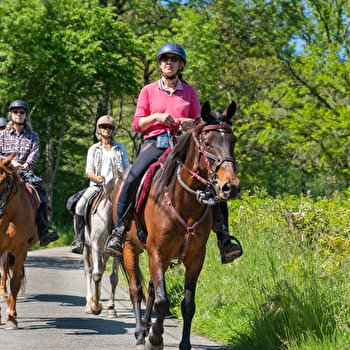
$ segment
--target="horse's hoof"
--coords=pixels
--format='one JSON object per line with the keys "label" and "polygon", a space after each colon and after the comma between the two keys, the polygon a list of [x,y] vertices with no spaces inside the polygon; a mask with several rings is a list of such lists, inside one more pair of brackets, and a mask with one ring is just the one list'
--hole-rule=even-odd
{"label": "horse's hoof", "polygon": [[96,310],[92,309],[92,314],[95,315],[100,315],[102,310],[103,309]]}
{"label": "horse's hoof", "polygon": [[5,326],[4,329],[7,330],[17,330],[18,328],[18,326],[17,321],[7,321]]}
{"label": "horse's hoof", "polygon": [[134,349],[139,350],[146,350],[145,345],[141,344],[137,345],[134,347]]}
{"label": "horse's hoof", "polygon": [[150,343],[149,338],[149,336],[146,340],[146,347],[145,345],[146,350],[163,350],[164,346],[164,344],[163,343],[158,346],[155,346]]}
{"label": "horse's hoof", "polygon": [[113,309],[108,309],[107,312],[107,318],[117,318],[117,312]]}
{"label": "horse's hoof", "polygon": [[87,301],[84,312],[88,314],[92,314],[92,301],[90,300],[88,301]]}
{"label": "horse's hoof", "polygon": [[91,305],[86,305],[84,312],[88,314],[92,314],[92,309]]}
{"label": "horse's hoof", "polygon": [[97,306],[94,302],[92,305],[92,313],[95,315],[97,315],[101,314],[102,310],[102,304],[100,303],[99,302]]}

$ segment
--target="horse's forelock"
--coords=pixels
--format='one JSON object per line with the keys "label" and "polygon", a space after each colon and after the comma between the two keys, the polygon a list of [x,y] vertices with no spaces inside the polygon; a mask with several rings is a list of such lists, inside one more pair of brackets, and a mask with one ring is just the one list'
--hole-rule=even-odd
{"label": "horse's forelock", "polygon": [[230,121],[225,113],[223,113],[220,109],[216,109],[212,111],[211,111],[210,115],[207,120],[208,125],[213,124],[219,124],[226,123],[230,125],[232,125],[231,121]]}

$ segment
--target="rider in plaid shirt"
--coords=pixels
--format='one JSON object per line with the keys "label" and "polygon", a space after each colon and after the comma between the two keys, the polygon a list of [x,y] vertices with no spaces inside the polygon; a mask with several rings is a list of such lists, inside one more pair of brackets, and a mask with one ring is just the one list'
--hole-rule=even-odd
{"label": "rider in plaid shirt", "polygon": [[1,157],[5,158],[11,155],[15,150],[16,154],[13,158],[12,162],[19,164],[24,164],[28,165],[28,170],[34,168],[38,156],[39,148],[39,139],[38,134],[34,131],[28,131],[23,128],[17,136],[16,129],[10,128],[0,134],[0,147]]}
{"label": "rider in plaid shirt", "polygon": [[25,182],[29,182],[37,191],[40,197],[40,204],[37,215],[37,221],[38,233],[40,241],[40,246],[45,246],[54,241],[59,239],[57,231],[47,225],[47,206],[45,196],[45,192],[38,177],[33,172],[39,152],[39,138],[37,133],[32,130],[31,126],[27,120],[29,113],[29,107],[23,100],[15,100],[9,107],[8,119],[10,120],[5,129],[0,132],[0,158],[6,158],[14,152],[16,153],[11,162]]}

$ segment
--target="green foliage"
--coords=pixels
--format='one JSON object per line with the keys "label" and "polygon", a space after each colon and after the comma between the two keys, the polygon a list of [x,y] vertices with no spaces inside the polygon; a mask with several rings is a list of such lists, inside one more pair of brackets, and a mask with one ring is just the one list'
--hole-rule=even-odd
{"label": "green foliage", "polygon": [[240,1],[226,0],[156,1],[146,0],[128,1],[32,0],[5,0],[0,2],[0,114],[5,117],[10,101],[19,98],[25,99],[32,108],[31,122],[41,138],[40,156],[35,172],[44,179],[49,202],[54,208],[54,220],[70,221],[64,205],[68,197],[88,184],[84,171],[87,149],[94,141],[94,125],[101,114],[111,114],[117,121],[116,139],[127,145],[131,162],[134,159],[141,137],[132,130],[131,123],[139,91],[143,85],[159,78],[160,72],[155,59],[159,47],[166,42],[175,41],[183,45],[189,59],[183,76],[197,91],[201,102],[209,99],[213,108],[226,108],[232,99],[237,102],[237,113],[233,121],[233,127],[238,137],[236,152],[239,176],[243,189],[252,190],[255,185],[264,186],[273,197],[285,193],[296,195],[330,196],[349,187],[349,69],[349,2],[345,0],[296,1]]}
{"label": "green foliage", "polygon": [[[349,229],[350,225],[349,206],[349,191],[332,199],[316,199],[286,195],[279,198],[269,197],[265,189],[255,188],[254,193],[244,192],[241,199],[230,202],[230,226],[236,237],[240,239],[244,250],[243,256],[233,263],[226,265],[221,264],[214,233],[209,239],[206,258],[198,282],[196,294],[196,312],[193,322],[194,331],[219,341],[228,346],[244,350],[251,349],[267,350],[284,349],[342,349],[350,340],[348,321],[350,314],[349,303],[350,287],[348,279],[349,267]],[[183,296],[184,273],[182,268],[167,271],[166,278],[168,296],[171,302],[171,312],[181,319],[181,310],[180,306]]]}

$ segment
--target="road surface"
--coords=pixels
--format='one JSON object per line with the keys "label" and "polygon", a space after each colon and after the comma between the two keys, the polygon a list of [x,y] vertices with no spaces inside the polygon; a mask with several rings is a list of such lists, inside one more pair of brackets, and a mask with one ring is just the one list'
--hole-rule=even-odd
{"label": "road surface", "polygon": [[[61,350],[98,350],[102,349],[125,350],[133,349],[135,345],[134,330],[135,326],[133,309],[127,292],[118,286],[115,300],[118,317],[114,319],[107,319],[105,307],[110,292],[108,276],[104,275],[101,299],[104,309],[99,316],[84,314],[86,288],[82,257],[69,252],[69,247],[60,247],[29,252],[25,263],[27,283],[25,293],[20,293],[17,302],[18,330],[8,331],[4,329],[7,302],[1,302],[0,349],[13,350],[46,350],[50,349]],[[167,319],[165,324],[164,343],[164,349],[176,350],[181,339],[181,326],[175,320]],[[222,350],[226,348],[205,338],[191,334],[192,350]]]}

